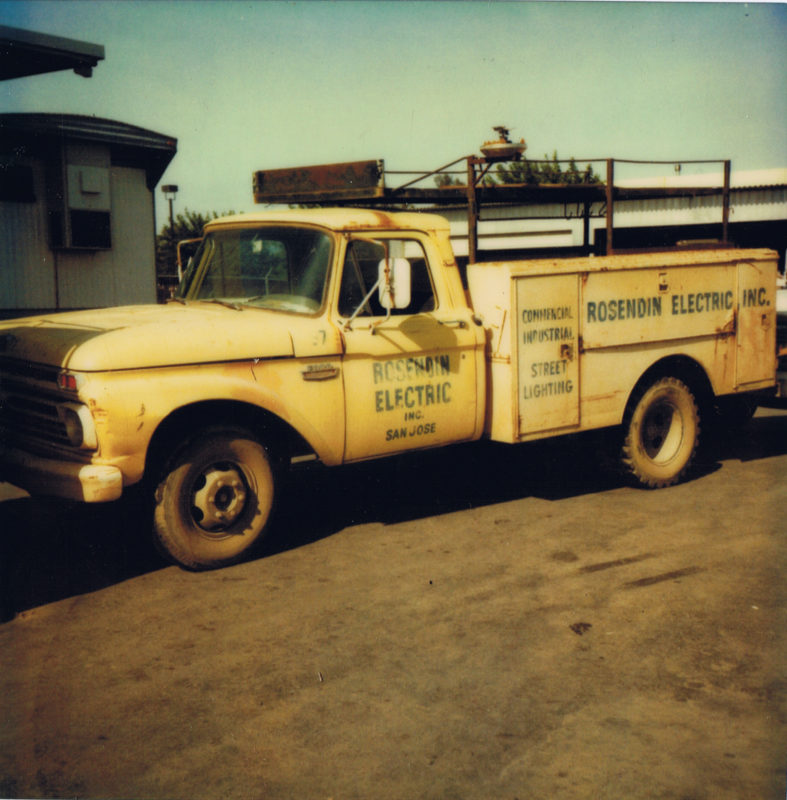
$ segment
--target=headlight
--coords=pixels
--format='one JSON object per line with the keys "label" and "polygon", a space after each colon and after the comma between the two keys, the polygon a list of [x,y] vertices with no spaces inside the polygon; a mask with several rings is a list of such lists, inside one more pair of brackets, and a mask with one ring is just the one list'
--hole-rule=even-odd
{"label": "headlight", "polygon": [[65,431],[71,445],[85,449],[97,449],[97,438],[92,416],[85,405],[68,403],[58,407],[61,420],[65,428]]}

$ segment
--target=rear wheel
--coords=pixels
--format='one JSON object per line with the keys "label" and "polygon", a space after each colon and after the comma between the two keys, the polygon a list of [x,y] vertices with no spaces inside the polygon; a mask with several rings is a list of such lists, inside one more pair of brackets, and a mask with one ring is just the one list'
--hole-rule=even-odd
{"label": "rear wheel", "polygon": [[172,560],[189,569],[205,569],[225,566],[244,558],[262,538],[270,523],[276,490],[276,479],[270,456],[264,446],[243,429],[210,429],[200,439],[185,446],[175,457],[155,493],[154,529],[158,544]]}
{"label": "rear wheel", "polygon": [[653,488],[669,486],[684,477],[690,467],[698,446],[700,429],[699,415],[694,396],[688,386],[675,377],[662,377],[644,389],[635,402],[624,426],[624,440],[622,458],[625,469],[642,485]]}

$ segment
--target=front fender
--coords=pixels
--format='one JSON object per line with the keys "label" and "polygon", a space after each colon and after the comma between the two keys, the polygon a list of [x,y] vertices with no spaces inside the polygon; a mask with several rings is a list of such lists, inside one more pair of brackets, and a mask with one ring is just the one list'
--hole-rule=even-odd
{"label": "front fender", "polygon": [[270,412],[291,427],[306,440],[324,463],[331,465],[341,463],[344,444],[344,413],[340,360],[336,358],[293,359],[288,358],[193,366],[123,371],[88,376],[80,391],[80,398],[89,408],[95,422],[99,449],[93,462],[115,465],[121,468],[126,486],[139,481],[143,475],[147,451],[154,433],[170,415],[190,406],[213,401],[234,401]]}

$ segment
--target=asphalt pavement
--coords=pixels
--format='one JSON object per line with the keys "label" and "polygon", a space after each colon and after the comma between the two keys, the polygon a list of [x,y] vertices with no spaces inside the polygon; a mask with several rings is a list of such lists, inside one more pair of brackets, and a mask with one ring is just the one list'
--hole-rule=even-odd
{"label": "asphalt pavement", "polygon": [[514,448],[494,445],[455,448],[341,469],[308,471],[293,480],[274,536],[257,559],[220,571],[194,574],[163,563],[147,541],[145,514],[131,505],[65,506],[0,487],[0,527],[11,619],[0,626],[0,797],[171,798],[405,798],[518,800],[673,798],[677,800],[783,800],[787,770],[787,543],[787,411],[765,409],[741,431],[716,437],[705,449],[691,481],[659,492],[633,488],[599,467],[594,437],[573,437]]}

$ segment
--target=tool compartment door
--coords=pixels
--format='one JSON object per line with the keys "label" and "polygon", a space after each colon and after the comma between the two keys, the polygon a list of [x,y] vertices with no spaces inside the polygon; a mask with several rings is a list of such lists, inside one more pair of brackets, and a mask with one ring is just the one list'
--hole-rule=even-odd
{"label": "tool compartment door", "polygon": [[740,386],[765,381],[773,381],[776,365],[775,324],[775,301],[776,265],[775,261],[742,262],[738,264],[738,314],[736,352],[736,384]]}
{"label": "tool compartment door", "polygon": [[515,279],[516,323],[512,328],[516,337],[515,350],[517,361],[517,400],[519,435],[543,431],[579,426],[579,383],[578,312],[579,278],[577,274],[549,276],[521,277]]}

